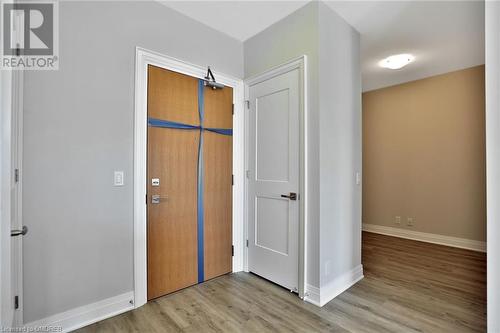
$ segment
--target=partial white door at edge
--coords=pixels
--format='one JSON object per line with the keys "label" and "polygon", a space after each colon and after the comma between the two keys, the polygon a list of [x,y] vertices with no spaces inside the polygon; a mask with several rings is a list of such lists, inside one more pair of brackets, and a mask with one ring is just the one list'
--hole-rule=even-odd
{"label": "partial white door at edge", "polygon": [[[295,69],[249,87],[250,110],[249,115],[249,179],[248,183],[249,213],[248,232],[249,236],[248,255],[248,269],[252,272],[282,286],[294,291],[298,291],[298,275],[299,215],[299,136],[299,105],[300,101],[299,90],[299,70]],[[296,193],[296,200],[292,197]]]}

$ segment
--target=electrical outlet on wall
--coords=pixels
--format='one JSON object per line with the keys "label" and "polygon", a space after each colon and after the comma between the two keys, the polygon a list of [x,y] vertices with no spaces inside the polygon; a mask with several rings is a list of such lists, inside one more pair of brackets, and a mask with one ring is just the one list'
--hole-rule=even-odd
{"label": "electrical outlet on wall", "polygon": [[415,218],[413,217],[408,217],[407,220],[407,225],[409,226],[413,226],[415,222]]}
{"label": "electrical outlet on wall", "polygon": [[395,216],[395,224],[397,225],[401,225],[401,216]]}

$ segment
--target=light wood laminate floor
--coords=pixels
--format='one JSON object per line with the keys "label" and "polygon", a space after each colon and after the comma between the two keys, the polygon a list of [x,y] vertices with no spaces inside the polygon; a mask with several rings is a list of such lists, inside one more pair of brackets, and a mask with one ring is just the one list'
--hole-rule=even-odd
{"label": "light wood laminate floor", "polygon": [[304,302],[290,292],[251,274],[245,273],[230,274],[152,301],[140,308],[81,329],[80,332],[329,332],[486,332],[486,254],[369,233],[363,233],[363,253],[364,279],[322,308]]}

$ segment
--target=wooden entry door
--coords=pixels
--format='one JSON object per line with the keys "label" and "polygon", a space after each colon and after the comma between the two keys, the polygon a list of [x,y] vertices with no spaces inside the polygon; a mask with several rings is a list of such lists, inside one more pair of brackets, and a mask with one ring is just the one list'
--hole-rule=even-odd
{"label": "wooden entry door", "polygon": [[148,218],[147,227],[148,299],[152,299],[198,283],[217,276],[231,272],[232,268],[232,101],[233,93],[230,87],[217,90],[205,87],[199,79],[150,65],[148,69],[148,113],[147,210]]}

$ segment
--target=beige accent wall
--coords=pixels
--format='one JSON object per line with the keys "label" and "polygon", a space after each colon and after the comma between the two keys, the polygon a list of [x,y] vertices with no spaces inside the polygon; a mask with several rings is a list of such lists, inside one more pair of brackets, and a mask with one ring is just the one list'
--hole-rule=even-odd
{"label": "beige accent wall", "polygon": [[[363,223],[395,227],[430,233],[482,241],[486,240],[485,125],[485,87],[484,66],[479,66],[373,91],[363,93]],[[414,226],[407,226],[407,217],[414,217]],[[396,224],[396,216],[401,216],[401,225]]]}

